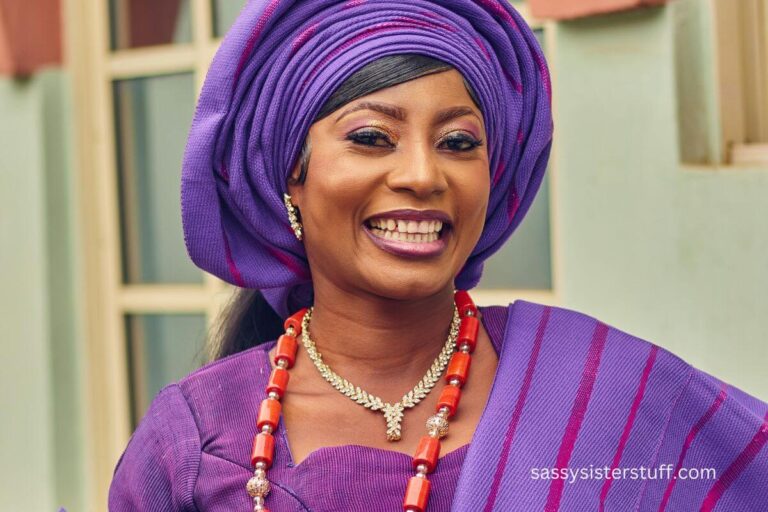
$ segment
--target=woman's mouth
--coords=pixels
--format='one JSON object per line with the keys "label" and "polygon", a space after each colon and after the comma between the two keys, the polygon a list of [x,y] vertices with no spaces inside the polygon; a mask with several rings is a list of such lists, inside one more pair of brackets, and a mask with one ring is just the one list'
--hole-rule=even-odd
{"label": "woman's mouth", "polygon": [[393,254],[408,257],[431,257],[440,254],[447,245],[447,236],[450,229],[449,224],[437,219],[413,219],[393,217],[377,217],[367,220],[364,224],[364,229],[377,247]]}
{"label": "woman's mouth", "polygon": [[382,218],[369,221],[371,231],[373,234],[382,238],[405,242],[417,243],[432,242],[438,239],[443,226],[442,222],[438,220],[427,221],[425,220],[420,221],[396,219],[388,219]]}

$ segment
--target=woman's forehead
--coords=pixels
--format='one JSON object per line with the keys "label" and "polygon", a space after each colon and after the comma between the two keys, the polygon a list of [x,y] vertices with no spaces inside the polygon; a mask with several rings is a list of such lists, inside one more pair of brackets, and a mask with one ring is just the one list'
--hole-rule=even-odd
{"label": "woman's forehead", "polygon": [[344,104],[328,117],[334,124],[351,115],[362,111],[374,112],[400,122],[408,121],[410,117],[429,115],[444,121],[464,115],[473,115],[479,119],[483,119],[482,112],[474,103],[461,74],[454,69],[420,77],[395,85],[383,88]]}

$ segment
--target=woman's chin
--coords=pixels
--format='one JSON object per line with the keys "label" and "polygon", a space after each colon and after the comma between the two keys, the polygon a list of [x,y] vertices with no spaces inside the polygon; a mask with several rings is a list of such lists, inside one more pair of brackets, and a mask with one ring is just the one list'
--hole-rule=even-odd
{"label": "woman's chin", "polygon": [[377,271],[367,273],[365,277],[366,287],[377,295],[395,300],[416,300],[433,296],[446,289],[453,289],[453,276],[437,269],[433,272],[408,268],[396,268],[400,265],[385,266],[378,266]]}

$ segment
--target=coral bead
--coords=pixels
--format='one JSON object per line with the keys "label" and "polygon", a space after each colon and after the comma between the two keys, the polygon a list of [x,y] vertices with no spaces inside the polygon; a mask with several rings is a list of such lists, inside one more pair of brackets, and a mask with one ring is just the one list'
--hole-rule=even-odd
{"label": "coral bead", "polygon": [[461,317],[467,316],[468,313],[473,316],[477,316],[477,310],[476,306],[474,302],[471,298],[468,292],[464,290],[457,290],[454,296],[454,300]]}
{"label": "coral bead", "polygon": [[302,331],[302,326],[301,328],[303,318],[308,308],[303,308],[297,312],[287,318],[284,323],[284,329],[287,331],[289,327],[293,327],[294,331],[294,336],[300,335]]}
{"label": "coral bead", "polygon": [[419,465],[424,464],[427,468],[427,473],[431,473],[436,467],[440,451],[440,443],[439,439],[429,436],[423,436],[420,441],[413,459],[412,464],[414,469],[417,469]]}
{"label": "coral bead", "polygon": [[459,333],[457,340],[457,346],[461,347],[462,344],[466,343],[469,347],[470,354],[475,348],[479,330],[479,321],[477,317],[471,316],[469,317],[463,317],[460,324]]}
{"label": "coral bead", "polygon": [[449,410],[448,417],[453,417],[456,411],[461,395],[461,389],[452,385],[447,385],[442,389],[437,406],[438,413],[441,407],[447,407]]}
{"label": "coral bead", "polygon": [[252,452],[251,463],[254,468],[258,462],[264,462],[267,469],[271,467],[273,461],[275,441],[273,435],[262,432],[255,436]]}
{"label": "coral bead", "polygon": [[465,385],[471,361],[471,357],[469,354],[461,352],[457,352],[452,355],[450,360],[446,374],[446,381],[450,382],[451,380],[455,379],[459,380],[461,386]]}
{"label": "coral bead", "polygon": [[430,488],[430,482],[425,478],[414,476],[409,479],[403,503],[403,508],[407,510],[410,509],[419,512],[425,512],[429,496]]}
{"label": "coral bead", "polygon": [[261,430],[264,425],[269,425],[274,431],[278,424],[281,411],[281,404],[279,401],[268,398],[262,401],[258,415],[257,424],[258,429]]}
{"label": "coral bead", "polygon": [[287,335],[282,335],[278,338],[274,360],[275,365],[277,365],[280,358],[285,359],[287,363],[287,368],[292,368],[295,362],[298,344],[295,337]]}
{"label": "coral bead", "polygon": [[290,375],[286,369],[280,368],[279,367],[272,370],[266,389],[266,393],[275,392],[282,398],[286,390]]}

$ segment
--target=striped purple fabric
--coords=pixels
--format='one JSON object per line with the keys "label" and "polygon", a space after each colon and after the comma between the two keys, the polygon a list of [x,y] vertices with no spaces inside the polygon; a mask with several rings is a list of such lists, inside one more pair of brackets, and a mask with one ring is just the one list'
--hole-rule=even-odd
{"label": "striped purple fabric", "polygon": [[[700,371],[664,349],[573,311],[520,301],[505,307],[481,308],[483,320],[500,357],[491,393],[471,443],[443,456],[432,478],[432,492],[427,512],[587,510],[628,511],[699,511],[741,512],[766,510],[768,495],[768,404],[759,400]],[[159,394],[132,438],[114,473],[109,505],[111,511],[247,511],[252,507],[243,487],[251,473],[249,457],[257,410],[270,369],[265,354],[271,344],[251,349],[203,367]],[[338,511],[371,512],[399,510],[410,468],[410,456],[401,452],[351,445],[320,448],[295,467],[281,426],[277,432],[276,462],[268,474],[274,485],[267,502],[271,511]],[[626,473],[626,478],[535,479],[547,469],[573,471],[578,475],[581,469],[613,468]],[[711,467],[716,474],[699,479],[682,479],[683,471]],[[631,469],[646,468],[645,478],[631,478]],[[658,467],[679,475],[676,481],[664,476]]]}
{"label": "striped purple fabric", "polygon": [[312,284],[304,245],[293,236],[283,199],[288,177],[311,125],[324,102],[346,78],[375,59],[394,54],[421,54],[442,60],[456,67],[476,92],[484,117],[492,183],[484,230],[467,263],[455,278],[457,289],[472,289],[480,279],[483,262],[501,247],[523,219],[539,187],[548,162],[552,139],[551,84],[543,53],[533,32],[507,0],[250,0],[222,42],[206,76],[187,143],[182,170],[181,201],[185,243],[191,259],[203,269],[237,286],[259,289],[281,317],[312,302]]}
{"label": "striped purple fabric", "polygon": [[[611,463],[610,470],[618,467],[621,460],[623,452],[632,429],[639,407],[642,402],[644,396],[648,378],[655,362],[656,356],[658,352],[658,347],[654,345],[648,352],[648,356],[629,413],[626,419],[622,433]],[[599,504],[601,512],[605,510],[605,501],[608,495],[611,485],[614,480],[606,478],[601,489]]]}

